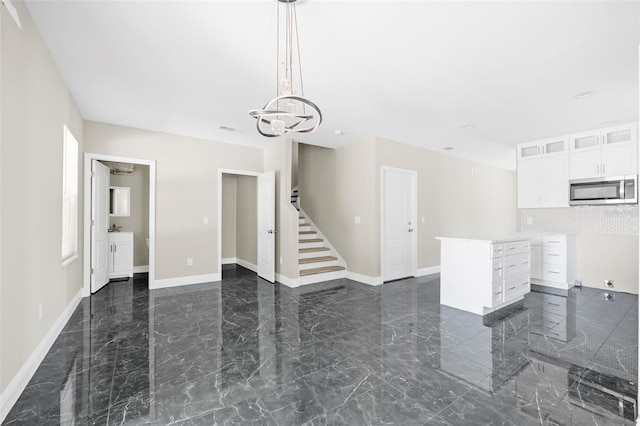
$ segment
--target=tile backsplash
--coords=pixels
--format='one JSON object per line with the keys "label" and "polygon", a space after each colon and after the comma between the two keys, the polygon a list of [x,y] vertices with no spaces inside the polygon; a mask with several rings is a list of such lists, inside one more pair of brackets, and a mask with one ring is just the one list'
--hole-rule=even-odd
{"label": "tile backsplash", "polygon": [[637,236],[639,232],[638,204],[635,205],[593,206],[581,206],[566,208],[519,209],[519,218],[520,230],[524,232],[545,232],[568,233],[595,235]]}

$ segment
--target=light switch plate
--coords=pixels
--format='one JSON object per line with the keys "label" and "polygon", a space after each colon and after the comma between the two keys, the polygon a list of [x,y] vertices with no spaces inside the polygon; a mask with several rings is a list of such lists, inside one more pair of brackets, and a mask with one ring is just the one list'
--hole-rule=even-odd
{"label": "light switch plate", "polygon": [[355,224],[359,224],[360,222],[360,218],[359,216],[355,216],[354,220]]}

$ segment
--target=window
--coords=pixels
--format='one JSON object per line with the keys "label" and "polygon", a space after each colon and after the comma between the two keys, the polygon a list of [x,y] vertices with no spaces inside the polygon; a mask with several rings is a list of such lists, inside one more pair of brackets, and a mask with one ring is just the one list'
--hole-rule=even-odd
{"label": "window", "polygon": [[78,143],[67,127],[64,125],[63,146],[63,177],[62,200],[62,260],[63,266],[71,262],[77,255],[77,243],[78,193]]}

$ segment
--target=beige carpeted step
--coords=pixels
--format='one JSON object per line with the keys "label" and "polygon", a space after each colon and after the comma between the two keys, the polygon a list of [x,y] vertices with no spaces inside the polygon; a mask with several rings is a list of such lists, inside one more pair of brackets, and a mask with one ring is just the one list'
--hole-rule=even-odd
{"label": "beige carpeted step", "polygon": [[302,276],[332,272],[335,272],[345,270],[345,268],[341,266],[328,266],[330,267],[326,267],[309,269],[300,270],[299,275]]}
{"label": "beige carpeted step", "polygon": [[336,257],[332,256],[322,256],[320,257],[315,257],[299,259],[299,264],[307,264],[312,263],[325,262],[336,261],[337,259]]}
{"label": "beige carpeted step", "polygon": [[316,234],[318,232],[314,231],[300,231],[299,234],[302,235]]}
{"label": "beige carpeted step", "polygon": [[327,247],[314,247],[312,248],[303,248],[299,249],[299,253],[308,253],[315,252],[327,251],[331,250]]}
{"label": "beige carpeted step", "polygon": [[322,239],[318,238],[314,238],[312,239],[301,239],[300,238],[299,243],[313,243],[325,241]]}

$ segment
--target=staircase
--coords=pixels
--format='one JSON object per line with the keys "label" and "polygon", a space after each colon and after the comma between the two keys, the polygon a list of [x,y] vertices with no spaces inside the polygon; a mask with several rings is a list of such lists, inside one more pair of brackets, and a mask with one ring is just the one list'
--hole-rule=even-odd
{"label": "staircase", "polygon": [[345,263],[303,211],[299,208],[299,200],[297,189],[292,190],[292,203],[300,211],[299,222],[299,275],[300,285],[308,284],[342,278],[346,278],[346,267]]}

